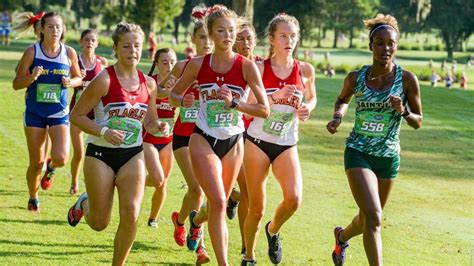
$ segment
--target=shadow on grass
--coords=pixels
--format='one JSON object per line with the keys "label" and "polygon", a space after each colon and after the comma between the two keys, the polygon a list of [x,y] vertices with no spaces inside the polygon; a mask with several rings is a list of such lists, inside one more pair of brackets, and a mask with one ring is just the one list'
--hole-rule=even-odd
{"label": "shadow on grass", "polygon": [[[59,220],[24,220],[6,219],[0,219],[0,222],[13,223],[24,223],[46,225],[66,225],[67,223],[67,221]],[[0,241],[1,243],[1,239]]]}
{"label": "shadow on grass", "polygon": [[[20,241],[10,240],[0,239],[0,244],[4,244],[24,246],[40,246],[61,247],[70,247],[98,249],[102,249],[110,251],[114,250],[113,249],[113,245],[92,245],[77,243],[77,242],[69,244],[65,243],[48,243],[42,242],[24,241]],[[1,250],[0,253],[1,255]]]}

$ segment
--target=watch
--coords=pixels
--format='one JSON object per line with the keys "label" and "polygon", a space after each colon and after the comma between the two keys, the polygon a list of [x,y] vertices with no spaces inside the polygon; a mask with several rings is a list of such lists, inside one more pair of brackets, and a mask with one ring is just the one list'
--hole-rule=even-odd
{"label": "watch", "polygon": [[409,109],[405,108],[404,112],[401,113],[402,118],[403,117],[406,117],[410,115],[411,113],[407,110]]}
{"label": "watch", "polygon": [[230,109],[235,109],[240,103],[240,99],[236,98],[233,98],[231,102],[231,105],[227,108]]}

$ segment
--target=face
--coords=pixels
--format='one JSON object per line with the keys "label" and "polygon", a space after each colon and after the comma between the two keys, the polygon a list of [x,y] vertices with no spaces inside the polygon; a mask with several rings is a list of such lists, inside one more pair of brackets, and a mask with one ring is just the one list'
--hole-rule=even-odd
{"label": "face", "polygon": [[397,50],[397,41],[398,37],[396,32],[392,29],[383,28],[378,30],[374,33],[372,42],[370,45],[370,49],[373,55],[373,60],[379,62],[383,64],[387,64],[391,62]]}
{"label": "face", "polygon": [[212,25],[212,29],[211,36],[216,47],[225,50],[229,49],[231,50],[235,42],[236,38],[236,23],[234,19],[229,17],[220,17],[215,20]]}
{"label": "face", "polygon": [[255,38],[256,40],[255,34],[252,29],[251,29],[247,27],[237,34],[236,41],[234,46],[237,52],[238,53],[246,57],[248,57],[252,56],[256,43]]}
{"label": "face", "polygon": [[176,63],[177,59],[175,53],[171,52],[167,52],[169,53],[162,53],[160,54],[157,62],[156,61],[156,66],[159,70],[160,76],[164,77],[168,75],[169,74]]}
{"label": "face", "polygon": [[80,40],[80,44],[83,51],[88,50],[86,51],[94,52],[98,45],[98,39],[96,34],[94,33],[88,33]]}
{"label": "face", "polygon": [[114,45],[114,49],[118,62],[130,66],[137,66],[140,60],[142,51],[143,43],[143,35],[133,32],[129,32],[122,35],[119,39],[117,45]]}
{"label": "face", "polygon": [[59,42],[63,33],[63,21],[61,17],[59,16],[54,16],[52,17],[48,17],[45,21],[44,27],[42,27],[41,31],[44,35],[44,39],[48,41],[50,41]]}
{"label": "face", "polygon": [[298,37],[299,30],[297,26],[293,23],[281,22],[277,24],[275,32],[270,37],[270,44],[273,46],[275,54],[280,54],[288,56],[292,54],[297,45],[299,36]]}
{"label": "face", "polygon": [[203,55],[208,54],[212,52],[213,44],[212,40],[211,39],[205,30],[202,26],[192,37],[192,41],[196,47],[196,48],[197,55]]}

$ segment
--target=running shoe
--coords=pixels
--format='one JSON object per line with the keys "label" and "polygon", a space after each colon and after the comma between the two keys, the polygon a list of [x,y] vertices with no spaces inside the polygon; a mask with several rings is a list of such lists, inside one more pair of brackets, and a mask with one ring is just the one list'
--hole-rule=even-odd
{"label": "running shoe", "polygon": [[198,247],[199,242],[202,235],[202,231],[201,227],[198,227],[194,225],[193,220],[197,213],[198,212],[194,210],[190,213],[189,217],[190,225],[190,231],[188,235],[187,236],[186,241],[188,249],[193,251],[197,249]]}
{"label": "running shoe", "polygon": [[150,227],[157,228],[158,226],[158,222],[154,219],[149,219],[148,222],[148,226]]}
{"label": "running shoe", "polygon": [[209,262],[210,262],[210,258],[204,246],[200,245],[196,250],[197,259],[196,260],[196,265],[200,265],[205,264]]}
{"label": "running shoe", "polygon": [[51,187],[54,180],[55,174],[55,169],[52,169],[50,166],[51,158],[49,158],[46,163],[46,170],[41,180],[41,188],[44,190],[49,190]]}
{"label": "running shoe", "polygon": [[172,213],[171,217],[174,227],[174,239],[176,243],[180,246],[184,246],[186,242],[186,230],[184,226],[185,225],[179,225],[178,222],[179,212],[176,211]]}
{"label": "running shoe", "polygon": [[268,254],[270,259],[273,264],[278,264],[281,262],[282,258],[282,251],[281,242],[279,234],[273,235],[275,236],[270,236],[269,231],[268,233],[268,228],[271,222],[270,220],[266,225],[265,227],[265,231],[268,243]]}
{"label": "running shoe", "polygon": [[39,212],[40,210],[39,206],[39,202],[38,199],[32,199],[30,198],[28,202],[27,209],[33,212]]}
{"label": "running shoe", "polygon": [[257,264],[256,260],[250,260],[242,259],[241,264],[241,266],[253,266]]}
{"label": "running shoe", "polygon": [[335,242],[335,247],[333,252],[332,253],[332,257],[333,261],[336,266],[341,266],[344,264],[346,256],[345,249],[350,246],[349,245],[347,241],[345,242],[339,241],[339,237],[344,228],[340,227],[336,227],[334,230]]}
{"label": "running shoe", "polygon": [[70,226],[75,227],[80,221],[83,216],[84,215],[83,210],[81,205],[83,201],[87,199],[87,193],[83,192],[73,206],[69,209],[67,218]]}
{"label": "running shoe", "polygon": [[227,203],[226,211],[227,217],[231,220],[236,216],[238,208],[239,203],[238,199],[237,201],[233,201],[231,197],[229,197],[229,199]]}

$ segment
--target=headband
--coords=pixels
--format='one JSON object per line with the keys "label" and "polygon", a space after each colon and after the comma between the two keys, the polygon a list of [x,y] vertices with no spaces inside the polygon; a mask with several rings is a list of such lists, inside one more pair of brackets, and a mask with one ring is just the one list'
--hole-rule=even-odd
{"label": "headband", "polygon": [[45,15],[45,11],[44,13],[43,11],[39,13],[34,16],[29,18],[29,23],[33,25],[37,23],[37,22],[41,20],[41,18]]}
{"label": "headband", "polygon": [[385,28],[390,28],[396,31],[396,29],[392,26],[388,24],[384,24],[380,25],[371,30],[369,34],[369,39],[371,39],[373,35],[378,29]]}

